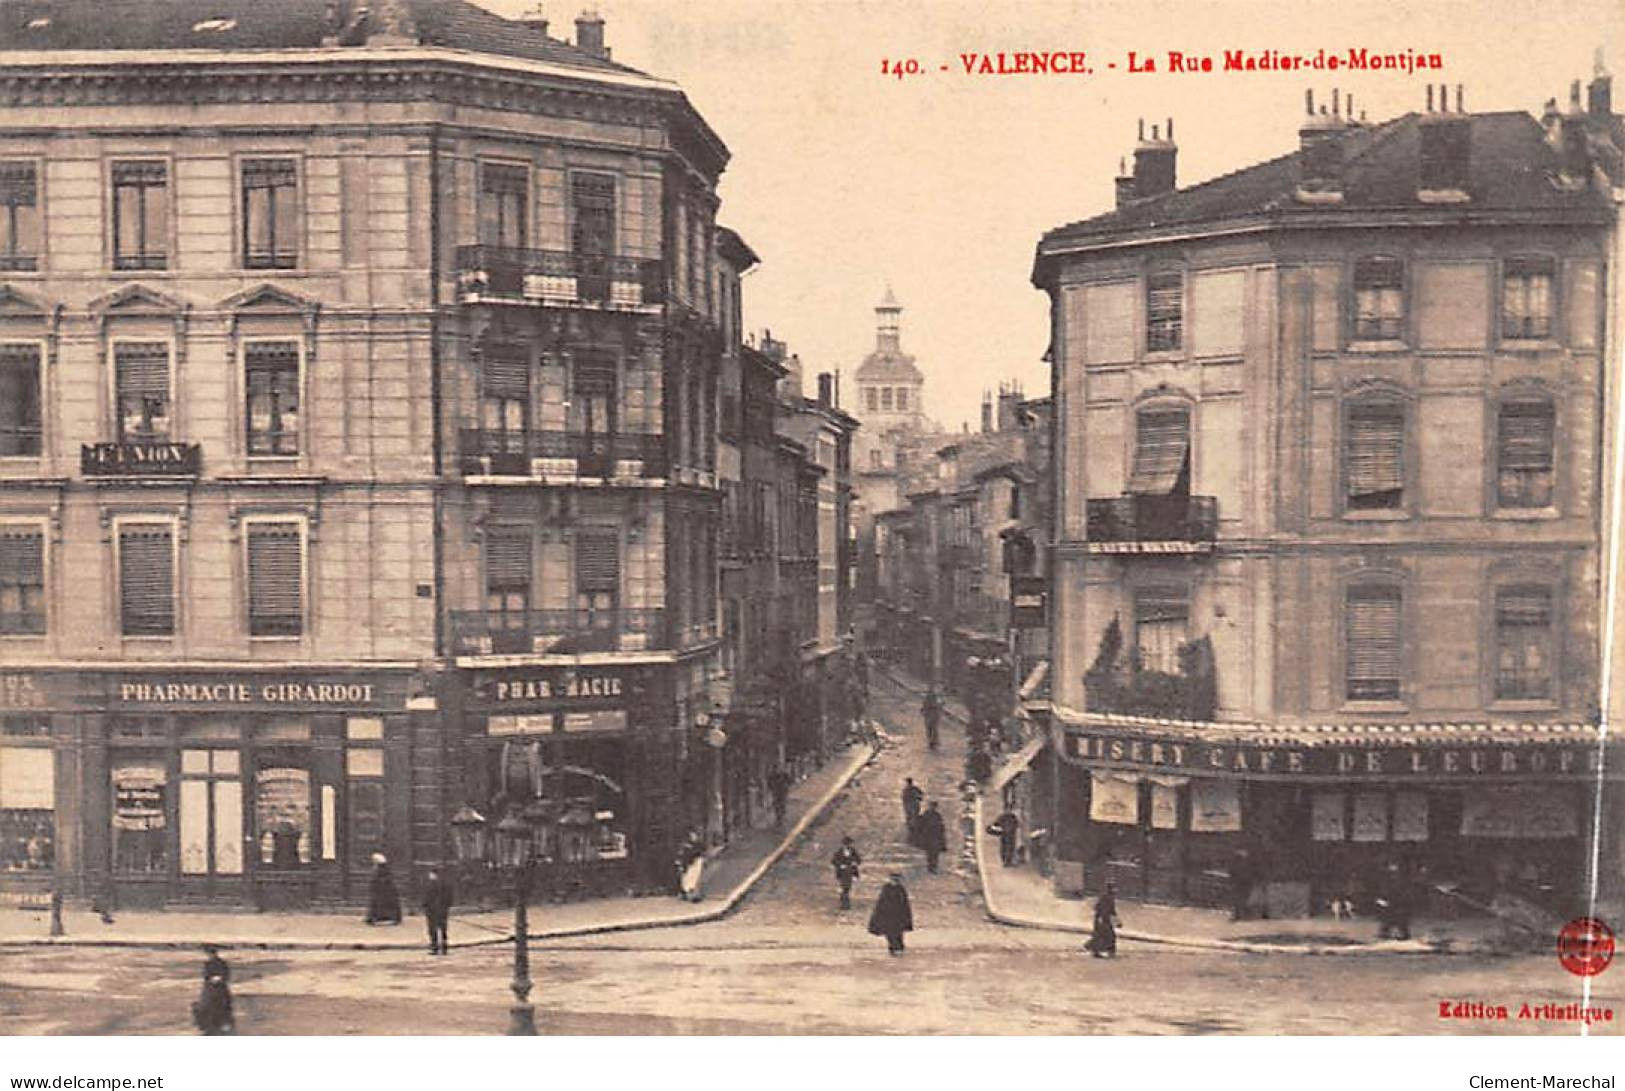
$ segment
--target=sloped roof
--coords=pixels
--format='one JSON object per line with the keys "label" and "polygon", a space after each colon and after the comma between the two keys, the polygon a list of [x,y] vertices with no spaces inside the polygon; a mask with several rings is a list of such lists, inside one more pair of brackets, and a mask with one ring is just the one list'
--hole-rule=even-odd
{"label": "sloped roof", "polygon": [[1072,245],[1136,234],[1153,235],[1165,229],[1263,217],[1286,224],[1298,216],[1318,223],[1363,214],[1409,210],[1474,214],[1489,211],[1545,211],[1607,216],[1607,196],[1589,189],[1574,193],[1551,184],[1561,165],[1540,123],[1527,113],[1514,111],[1463,115],[1470,125],[1469,202],[1442,206],[1419,199],[1417,181],[1423,115],[1411,113],[1377,125],[1350,127],[1335,137],[1342,155],[1342,200],[1334,205],[1298,201],[1301,150],[1183,189],[1176,190],[1051,230],[1039,243],[1039,258]]}
{"label": "sloped roof", "polygon": [[[0,0],[0,50],[160,50],[193,49],[220,51],[318,48],[338,32],[329,17],[330,0]],[[628,73],[637,71],[546,35],[524,22],[506,19],[465,0],[371,0],[368,6],[372,33],[396,36],[418,44]]]}

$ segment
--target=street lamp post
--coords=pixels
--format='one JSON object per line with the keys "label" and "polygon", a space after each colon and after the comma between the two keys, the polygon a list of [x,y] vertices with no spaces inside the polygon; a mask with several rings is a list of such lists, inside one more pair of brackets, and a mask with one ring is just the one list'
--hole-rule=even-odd
{"label": "street lamp post", "polygon": [[510,1010],[509,1036],[537,1036],[533,1006],[529,999],[533,984],[530,974],[528,935],[528,903],[534,867],[534,841],[532,824],[515,811],[510,811],[498,824],[497,829],[504,854],[504,863],[513,870],[514,878],[514,954],[513,979],[510,986],[516,1000]]}

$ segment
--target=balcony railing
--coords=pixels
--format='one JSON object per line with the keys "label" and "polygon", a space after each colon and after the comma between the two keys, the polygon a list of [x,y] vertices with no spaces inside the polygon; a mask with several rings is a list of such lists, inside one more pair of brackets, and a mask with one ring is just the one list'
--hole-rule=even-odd
{"label": "balcony railing", "polygon": [[514,654],[576,654],[592,652],[664,650],[672,647],[663,609],[623,608],[594,610],[551,609],[494,613],[483,611],[455,611],[451,613],[452,644],[456,654],[468,656]]}
{"label": "balcony railing", "polygon": [[475,245],[459,247],[456,253],[460,296],[465,303],[492,300],[526,302],[558,306],[588,305],[632,308],[665,302],[664,265],[659,260],[585,254],[562,251]]}
{"label": "balcony railing", "polygon": [[465,427],[460,435],[460,460],[464,476],[501,476],[530,478],[563,477],[621,479],[666,478],[669,462],[663,433],[627,433],[597,434],[557,431],[497,431]]}
{"label": "balcony railing", "polygon": [[81,475],[88,477],[198,476],[201,471],[200,444],[150,440],[105,442],[81,445]]}
{"label": "balcony railing", "polygon": [[1086,508],[1087,534],[1091,550],[1106,552],[1133,552],[1135,547],[1148,543],[1166,543],[1184,548],[1146,550],[1152,552],[1206,551],[1216,539],[1218,519],[1216,497],[1129,494],[1113,498],[1088,500]]}

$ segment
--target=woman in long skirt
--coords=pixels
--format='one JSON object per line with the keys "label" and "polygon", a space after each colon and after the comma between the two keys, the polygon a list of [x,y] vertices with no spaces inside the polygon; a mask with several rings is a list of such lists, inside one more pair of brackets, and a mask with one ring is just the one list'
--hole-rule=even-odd
{"label": "woman in long skirt", "polygon": [[1115,957],[1117,941],[1117,929],[1121,923],[1117,915],[1115,901],[1115,883],[1107,882],[1105,892],[1096,900],[1091,938],[1086,947],[1095,958]]}
{"label": "woman in long skirt", "polygon": [[679,875],[680,896],[686,901],[697,902],[703,899],[703,873],[705,861],[705,850],[702,838],[697,831],[690,833],[680,849],[676,863]]}
{"label": "woman in long skirt", "polygon": [[385,855],[376,852],[372,857],[374,868],[369,884],[369,904],[365,924],[400,924],[402,919],[402,907],[399,891]]}

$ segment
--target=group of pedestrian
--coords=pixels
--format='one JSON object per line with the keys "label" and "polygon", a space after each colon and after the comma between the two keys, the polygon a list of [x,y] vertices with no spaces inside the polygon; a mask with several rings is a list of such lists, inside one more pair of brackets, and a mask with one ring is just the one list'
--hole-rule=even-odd
{"label": "group of pedestrian", "polygon": [[[369,882],[367,911],[363,921],[369,925],[399,925],[403,919],[402,898],[387,857],[381,853],[373,853],[372,858],[373,869]],[[420,904],[425,919],[431,955],[445,955],[448,951],[447,939],[450,911],[454,898],[451,884],[434,868],[426,873]]]}
{"label": "group of pedestrian", "polygon": [[936,800],[926,802],[923,792],[911,777],[906,777],[901,797],[909,843],[925,852],[928,872],[935,874],[939,872],[939,858],[947,848],[946,827]]}

